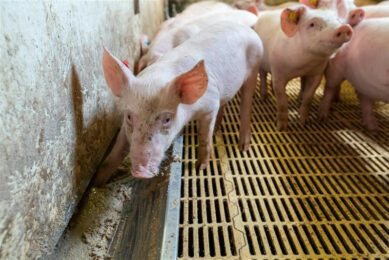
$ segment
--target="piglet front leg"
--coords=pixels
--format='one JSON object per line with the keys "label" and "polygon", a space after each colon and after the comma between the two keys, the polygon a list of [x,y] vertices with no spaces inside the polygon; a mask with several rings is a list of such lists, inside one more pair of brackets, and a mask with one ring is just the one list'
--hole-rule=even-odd
{"label": "piglet front leg", "polygon": [[267,77],[267,72],[263,70],[261,70],[259,71],[260,75],[260,95],[262,100],[266,100],[268,95]]}
{"label": "piglet front leg", "polygon": [[251,135],[250,125],[252,108],[253,97],[255,92],[258,72],[258,64],[253,70],[248,78],[242,87],[242,91],[240,109],[240,134],[239,147],[240,151],[247,151],[249,147]]}
{"label": "piglet front leg", "polygon": [[273,73],[273,79],[274,91],[277,103],[277,129],[280,131],[285,130],[287,129],[288,121],[288,98],[286,94],[286,85],[287,81],[284,79],[278,76]]}
{"label": "piglet front leg", "polygon": [[316,90],[318,87],[322,78],[322,74],[318,74],[316,75],[303,77],[304,79],[304,87],[300,109],[300,121],[302,125],[306,125],[305,124],[308,118],[309,108]]}
{"label": "piglet front leg", "polygon": [[297,101],[299,106],[301,106],[302,101],[303,97],[304,90],[305,90],[306,83],[306,79],[303,75],[301,78],[300,76],[300,85],[301,85]]}
{"label": "piglet front leg", "polygon": [[202,117],[199,121],[199,135],[198,158],[196,163],[196,167],[198,170],[202,170],[206,168],[212,155],[212,148],[213,150],[212,141],[212,137],[215,125],[215,123],[217,115],[217,109],[216,111],[209,113]]}
{"label": "piglet front leg", "polygon": [[340,89],[341,84],[344,79],[344,72],[337,65],[337,63],[341,64],[341,59],[336,58],[329,63],[325,71],[326,83],[324,88],[324,92],[319,109],[319,119],[324,121],[328,118],[330,111],[330,107],[333,101]]}
{"label": "piglet front leg", "polygon": [[224,111],[224,106],[226,105],[221,105],[218,112],[215,125],[214,130],[216,132],[220,129],[222,121],[223,121]]}
{"label": "piglet front leg", "polygon": [[374,106],[374,102],[371,99],[364,95],[360,93],[358,93],[358,98],[359,98],[362,115],[362,123],[369,131],[373,131],[377,130],[377,124],[375,116],[373,110]]}
{"label": "piglet front leg", "polygon": [[129,144],[126,135],[124,126],[122,126],[118,135],[115,142],[114,146],[111,151],[98,170],[95,176],[94,183],[93,181],[94,186],[100,186],[105,184],[109,179],[129,152]]}

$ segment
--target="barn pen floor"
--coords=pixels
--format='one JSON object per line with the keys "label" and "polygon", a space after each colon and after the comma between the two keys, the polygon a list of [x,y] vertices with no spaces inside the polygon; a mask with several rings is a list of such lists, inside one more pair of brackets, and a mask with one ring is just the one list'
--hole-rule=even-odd
{"label": "barn pen floor", "polygon": [[226,109],[221,129],[214,136],[214,155],[207,169],[199,172],[195,170],[196,147],[197,143],[196,123],[189,124],[184,131],[178,253],[179,259],[325,259],[389,259],[389,105],[380,104],[376,105],[376,114],[379,124],[379,131],[375,135],[367,132],[362,128],[359,106],[354,91],[347,83],[343,85],[340,103],[335,104],[329,119],[325,124],[316,119],[317,111],[323,88],[319,89],[312,104],[310,120],[306,127],[300,126],[297,105],[299,81],[293,81],[287,88],[290,106],[288,131],[280,132],[276,130],[275,122],[276,108],[274,96],[270,95],[266,101],[260,101],[259,90],[256,94],[251,128],[252,132],[251,145],[248,152],[240,153],[238,149],[239,111],[239,97],[235,98]]}

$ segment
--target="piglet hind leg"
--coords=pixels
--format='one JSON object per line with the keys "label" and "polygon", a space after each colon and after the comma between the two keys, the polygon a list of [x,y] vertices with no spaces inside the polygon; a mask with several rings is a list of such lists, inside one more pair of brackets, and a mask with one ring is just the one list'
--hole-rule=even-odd
{"label": "piglet hind leg", "polygon": [[374,103],[371,99],[360,93],[358,93],[358,97],[360,102],[360,106],[362,115],[362,124],[370,131],[376,131],[377,129],[377,124],[375,116],[373,111],[374,107]]}
{"label": "piglet hind leg", "polygon": [[303,77],[300,77],[300,85],[301,85],[298,97],[298,105],[300,106],[302,102],[304,90],[305,90],[306,83],[306,79],[303,75]]}
{"label": "piglet hind leg", "polygon": [[305,124],[308,118],[309,110],[313,97],[319,85],[322,78],[322,74],[318,74],[318,75],[309,76],[305,76],[304,79],[304,91],[302,97],[302,99],[300,109],[300,121],[302,125],[306,125]]}
{"label": "piglet hind leg", "polygon": [[122,126],[119,133],[117,137],[114,145],[110,153],[101,165],[96,173],[95,178],[93,184],[95,186],[100,186],[105,184],[110,178],[120,164],[129,152],[129,144],[126,135],[125,131],[124,126]]}
{"label": "piglet hind leg", "polygon": [[288,98],[286,92],[286,88],[287,80],[281,78],[273,73],[273,86],[276,99],[277,103],[277,128],[279,131],[286,130],[288,125]]}
{"label": "piglet hind leg", "polygon": [[340,84],[334,85],[329,82],[327,82],[325,86],[324,91],[323,97],[320,104],[319,111],[319,120],[324,121],[328,119],[330,111],[331,104],[339,97]]}
{"label": "piglet hind leg", "polygon": [[198,158],[196,164],[196,169],[201,170],[205,169],[207,166],[212,155],[212,137],[216,120],[217,114],[217,110],[208,114],[207,114],[199,120],[199,135]]}
{"label": "piglet hind leg", "polygon": [[266,100],[268,96],[267,76],[267,72],[263,70],[261,70],[259,71],[260,77],[260,95],[262,100]]}
{"label": "piglet hind leg", "polygon": [[240,110],[240,132],[239,147],[240,151],[247,151],[250,143],[251,135],[250,125],[252,108],[253,98],[255,92],[257,80],[257,69],[254,69],[244,84],[243,83]]}
{"label": "piglet hind leg", "polygon": [[325,84],[323,97],[320,104],[319,111],[319,119],[323,121],[327,120],[328,117],[330,112],[330,109],[332,102],[337,95],[340,89],[341,84],[344,79],[342,74],[338,71],[337,72],[335,67],[327,67],[326,72],[326,84]]}
{"label": "piglet hind leg", "polygon": [[214,132],[218,131],[220,129],[224,114],[224,109],[225,105],[221,105],[217,114],[216,123],[215,122]]}
{"label": "piglet hind leg", "polygon": [[342,84],[338,84],[336,87],[335,94],[333,98],[333,102],[337,102],[337,103],[341,101],[340,99],[341,85]]}

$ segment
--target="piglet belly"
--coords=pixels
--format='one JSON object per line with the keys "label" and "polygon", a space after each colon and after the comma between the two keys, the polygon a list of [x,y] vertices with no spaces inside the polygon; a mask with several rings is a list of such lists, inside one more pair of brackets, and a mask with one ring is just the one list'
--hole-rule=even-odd
{"label": "piglet belly", "polygon": [[361,37],[361,40],[352,45],[348,54],[347,78],[359,92],[368,96],[373,100],[380,101],[389,102],[389,46],[386,41],[368,40],[369,39],[376,39],[372,29],[371,35],[366,35],[367,37]]}
{"label": "piglet belly", "polygon": [[377,101],[389,102],[389,68],[384,68],[379,71],[375,71],[366,67],[364,72],[358,71],[354,71],[348,75],[348,79],[353,86],[355,87],[357,91],[371,98],[372,100]]}

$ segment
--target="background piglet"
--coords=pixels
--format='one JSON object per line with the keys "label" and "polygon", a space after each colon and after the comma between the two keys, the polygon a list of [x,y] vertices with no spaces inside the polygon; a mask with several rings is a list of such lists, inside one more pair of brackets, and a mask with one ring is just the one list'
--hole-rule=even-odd
{"label": "background piglet", "polygon": [[300,118],[302,123],[305,124],[308,114],[308,110],[313,96],[320,82],[329,57],[344,43],[350,40],[352,34],[352,30],[350,26],[341,24],[338,19],[336,12],[331,10],[313,10],[302,5],[294,8],[277,11],[267,11],[262,13],[254,28],[262,40],[264,48],[264,54],[261,60],[260,66],[261,84],[261,94],[265,95],[267,91],[266,78],[266,73],[270,71],[272,75],[273,87],[277,101],[278,112],[277,115],[277,128],[280,130],[287,128],[288,108],[288,102],[285,88],[288,81],[296,77],[302,77],[302,88],[304,89],[300,111]]}
{"label": "background piglet", "polygon": [[[369,5],[361,7],[357,7],[354,2],[354,0],[320,0],[316,2],[308,0],[301,0],[299,1],[312,8],[332,8],[338,12],[338,16],[345,22],[349,24],[354,27],[355,26],[364,19],[377,18],[385,17],[389,17],[389,6],[387,7],[385,6]],[[340,84],[336,88],[336,93],[333,97],[334,101],[339,101],[340,91]]]}
{"label": "background piglet", "polygon": [[139,63],[139,70],[154,63],[167,52],[201,31],[216,23],[233,21],[240,24],[250,26],[254,25],[257,20],[257,16],[249,12],[238,10],[230,10],[232,11],[210,13],[191,20],[175,28],[168,30],[156,38],[151,45],[146,55],[142,57]]}
{"label": "background piglet", "polygon": [[340,18],[343,23],[349,23],[352,27],[356,25],[363,20],[365,15],[362,9],[355,6],[353,0],[300,0],[299,2],[313,9],[331,9],[337,12],[338,17]]}
{"label": "background piglet", "polygon": [[360,7],[364,10],[366,19],[367,18],[380,18],[389,17],[389,5],[371,5],[367,6]]}
{"label": "background piglet", "polygon": [[248,148],[250,137],[250,118],[252,98],[256,85],[256,81],[262,50],[261,40],[250,27],[229,22],[214,25],[169,52],[156,62],[144,70],[136,77],[120,61],[105,50],[103,56],[103,67],[106,80],[114,95],[119,96],[121,107],[124,112],[124,122],[116,143],[113,149],[114,155],[120,158],[109,155],[98,172],[95,184],[102,184],[106,182],[125,155],[128,142],[130,146],[130,153],[132,169],[132,175],[139,178],[152,178],[157,172],[165,152],[187,122],[195,119],[199,120],[198,132],[199,136],[198,160],[196,164],[199,169],[206,168],[212,152],[212,135],[219,108],[231,99],[242,86],[240,141],[239,146],[242,151]]}
{"label": "background piglet", "polygon": [[389,17],[389,7],[381,5],[369,5],[358,7],[355,5],[354,0],[300,0],[300,4],[301,3],[308,6],[313,9],[322,8],[331,8],[337,11],[339,17],[352,26],[355,26],[365,18],[378,18]]}
{"label": "background piglet", "polygon": [[267,5],[265,0],[259,0],[249,1],[245,0],[247,1],[234,1],[233,6],[239,9],[245,10],[249,10],[250,8],[255,7],[257,11],[261,11],[272,10],[282,9],[295,6],[298,5],[298,2],[291,1],[287,2],[277,5]]}
{"label": "background piglet", "polygon": [[[141,39],[142,55],[143,55],[140,60],[137,71],[138,72],[145,68],[152,58],[148,55],[148,50],[153,48],[155,44],[154,42],[161,42],[161,38],[165,38],[168,33],[172,30],[188,22],[201,16],[209,14],[215,12],[220,12],[229,11],[234,9],[233,7],[227,4],[215,1],[203,1],[191,4],[181,13],[176,16],[165,21],[160,25],[151,42],[146,35],[142,35]],[[145,44],[146,41],[149,44]]]}
{"label": "background piglet", "polygon": [[319,112],[319,117],[323,119],[327,118],[329,113],[331,101],[336,93],[338,87],[341,83],[345,79],[350,81],[357,91],[362,113],[363,123],[369,130],[376,130],[377,124],[373,112],[374,101],[380,101],[389,102],[389,18],[383,18],[379,19],[366,19],[354,28],[355,33],[351,41],[337,53],[336,57],[330,61],[325,73],[326,77],[326,82],[325,89]]}

